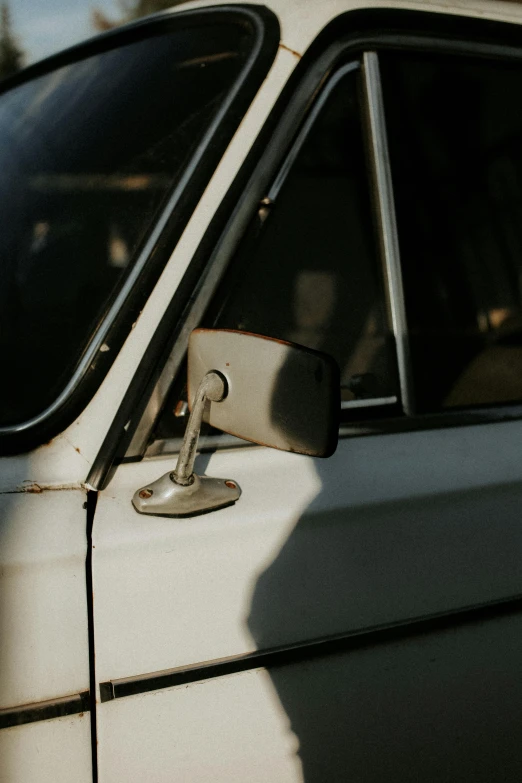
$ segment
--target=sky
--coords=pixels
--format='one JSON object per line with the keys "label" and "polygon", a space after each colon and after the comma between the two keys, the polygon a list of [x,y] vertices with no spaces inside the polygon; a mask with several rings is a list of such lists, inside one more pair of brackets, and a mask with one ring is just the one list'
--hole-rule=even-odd
{"label": "sky", "polygon": [[93,8],[97,7],[110,18],[119,18],[117,0],[8,0],[11,16],[12,28],[18,43],[26,54],[26,64],[33,62],[73,44],[92,36],[96,33],[91,24],[90,15]]}

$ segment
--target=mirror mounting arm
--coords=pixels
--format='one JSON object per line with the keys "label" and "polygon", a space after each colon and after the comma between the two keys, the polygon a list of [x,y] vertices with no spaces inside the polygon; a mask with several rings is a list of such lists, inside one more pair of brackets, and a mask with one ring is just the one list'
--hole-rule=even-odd
{"label": "mirror mounting arm", "polygon": [[226,396],[227,386],[225,378],[219,372],[211,371],[204,376],[196,392],[176,467],[171,476],[172,480],[181,485],[186,486],[193,483],[193,470],[197,447],[206,401],[220,402]]}
{"label": "mirror mounting arm", "polygon": [[205,408],[208,401],[219,402],[225,398],[227,393],[227,383],[223,375],[216,371],[210,371],[204,376],[199,385],[194,398],[191,412],[175,470],[135,492],[132,501],[135,510],[142,514],[172,517],[184,517],[200,515],[232,504],[240,497],[240,489],[235,481],[196,475],[193,471],[199,436]]}

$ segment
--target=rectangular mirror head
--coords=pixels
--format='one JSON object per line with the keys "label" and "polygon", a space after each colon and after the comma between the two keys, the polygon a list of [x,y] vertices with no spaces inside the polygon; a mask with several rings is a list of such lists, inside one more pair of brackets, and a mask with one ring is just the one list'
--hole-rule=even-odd
{"label": "rectangular mirror head", "polygon": [[213,426],[236,436],[262,445],[312,456],[327,457],[335,451],[337,445],[340,409],[340,389],[339,368],[331,356],[295,344],[245,332],[226,330],[196,329],[190,335],[188,356],[188,398],[191,406],[198,387],[204,376],[211,371],[218,371],[226,379],[226,397],[220,402],[207,402],[205,420]]}

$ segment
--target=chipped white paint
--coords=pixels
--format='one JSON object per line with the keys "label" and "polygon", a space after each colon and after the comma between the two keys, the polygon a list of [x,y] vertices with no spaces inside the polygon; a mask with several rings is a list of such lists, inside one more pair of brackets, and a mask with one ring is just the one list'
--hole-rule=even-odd
{"label": "chipped white paint", "polygon": [[[17,487],[13,492],[39,494],[43,492],[54,491],[60,491],[81,490],[88,489],[87,485],[80,482],[77,482],[69,484],[61,484],[57,483],[53,484],[48,484],[38,483],[28,480]],[[0,492],[0,494],[12,494],[9,492]]]}

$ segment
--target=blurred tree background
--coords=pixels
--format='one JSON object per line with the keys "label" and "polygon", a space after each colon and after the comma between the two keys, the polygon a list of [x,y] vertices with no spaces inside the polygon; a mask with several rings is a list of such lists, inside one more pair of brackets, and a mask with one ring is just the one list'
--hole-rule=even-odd
{"label": "blurred tree background", "polygon": [[94,29],[101,32],[152,13],[165,10],[180,4],[186,0],[119,0],[118,4],[121,10],[120,17],[116,19],[109,18],[99,7],[95,7],[92,12],[91,16]]}
{"label": "blurred tree background", "polygon": [[144,16],[180,5],[186,0],[78,0],[73,4],[66,0],[0,0],[0,80],[12,75],[28,64],[97,33],[106,31]]}
{"label": "blurred tree background", "polygon": [[8,2],[2,2],[0,6],[0,79],[4,78],[15,73],[24,66],[24,54],[18,43],[12,29],[10,11]]}

